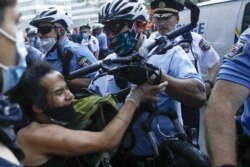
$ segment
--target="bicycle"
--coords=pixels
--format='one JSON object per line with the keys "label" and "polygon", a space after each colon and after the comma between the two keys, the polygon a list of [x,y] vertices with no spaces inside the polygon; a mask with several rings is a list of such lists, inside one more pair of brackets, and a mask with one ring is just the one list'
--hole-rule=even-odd
{"label": "bicycle", "polygon": [[[191,23],[173,32],[168,34],[164,37],[157,39],[153,44],[146,48],[141,48],[138,52],[134,52],[129,56],[124,58],[108,59],[104,60],[97,64],[89,66],[71,73],[69,74],[68,78],[73,79],[76,77],[85,75],[89,73],[101,70],[100,75],[96,78],[106,75],[115,75],[122,76],[132,84],[140,84],[145,83],[152,74],[155,74],[157,78],[155,84],[159,83],[160,77],[160,73],[154,72],[160,70],[147,62],[147,58],[156,54],[164,53],[171,48],[181,43],[187,41],[180,41],[179,43],[173,42],[171,40],[184,33],[194,28],[198,20],[199,11],[196,6],[189,1],[187,1],[185,5],[187,8],[191,9]],[[158,129],[160,133],[164,136],[165,140],[162,144],[159,151],[156,145],[156,139],[153,134],[151,130],[151,126],[154,119],[152,118],[155,116],[157,109],[153,107],[150,113],[148,119],[144,123],[143,127],[148,136],[151,144],[154,149],[155,154],[151,157],[153,163],[154,163],[156,159],[161,162],[166,161],[166,164],[163,166],[180,167],[186,167],[188,162],[192,167],[204,167],[209,166],[208,158],[203,153],[198,150],[188,137],[185,131],[181,125],[177,118],[176,112],[168,112],[164,114],[160,114],[157,116],[164,116],[172,122],[176,129],[177,133],[174,135],[167,135],[161,132],[160,125]],[[120,93],[112,95],[116,98],[117,102],[124,100],[124,97],[126,97],[126,93],[122,92],[118,92]],[[154,47],[157,47],[152,53],[148,54]],[[155,166],[161,166],[162,164],[152,164]],[[176,113],[174,114],[170,114],[168,113]]]}

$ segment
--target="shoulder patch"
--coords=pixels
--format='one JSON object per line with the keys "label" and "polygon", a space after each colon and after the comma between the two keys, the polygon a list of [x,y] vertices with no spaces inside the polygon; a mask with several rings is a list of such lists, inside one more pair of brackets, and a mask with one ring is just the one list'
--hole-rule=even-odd
{"label": "shoulder patch", "polygon": [[80,57],[78,60],[78,65],[82,67],[85,67],[92,64],[91,61],[89,61],[86,57],[82,56],[84,57]]}
{"label": "shoulder patch", "polygon": [[202,51],[206,51],[210,49],[211,46],[210,45],[206,40],[202,39],[201,39],[199,43],[199,47],[200,47]]}
{"label": "shoulder patch", "polygon": [[234,44],[229,53],[227,56],[228,57],[232,59],[233,58],[236,56],[238,56],[242,55],[242,54],[244,50],[245,45],[246,47],[246,41],[242,40],[239,41],[235,44]]}

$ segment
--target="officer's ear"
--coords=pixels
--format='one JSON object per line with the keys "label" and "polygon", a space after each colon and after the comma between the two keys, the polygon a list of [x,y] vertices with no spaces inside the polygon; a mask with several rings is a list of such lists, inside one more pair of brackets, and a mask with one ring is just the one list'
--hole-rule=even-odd
{"label": "officer's ear", "polygon": [[176,16],[176,24],[180,22],[179,21],[180,18],[178,13]]}
{"label": "officer's ear", "polygon": [[64,35],[66,31],[64,28],[60,27],[59,26],[56,30],[57,33],[60,37]]}

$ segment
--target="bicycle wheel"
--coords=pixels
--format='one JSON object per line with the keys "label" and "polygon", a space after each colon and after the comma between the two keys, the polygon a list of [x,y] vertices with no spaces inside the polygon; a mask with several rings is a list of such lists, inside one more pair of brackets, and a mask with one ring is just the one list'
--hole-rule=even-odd
{"label": "bicycle wheel", "polygon": [[208,167],[210,166],[208,157],[202,152],[200,151],[194,146],[186,142],[179,140],[169,140],[171,141],[167,141],[162,144],[162,149],[168,150],[170,151],[172,155],[170,156],[172,160],[169,161],[169,157],[168,160],[164,166],[179,167]]}

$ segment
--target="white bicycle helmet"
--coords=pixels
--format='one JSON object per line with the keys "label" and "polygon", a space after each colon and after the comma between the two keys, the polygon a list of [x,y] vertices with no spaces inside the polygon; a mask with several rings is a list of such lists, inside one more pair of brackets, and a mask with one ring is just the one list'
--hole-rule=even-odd
{"label": "white bicycle helmet", "polygon": [[104,25],[100,23],[95,23],[92,28],[94,30],[104,28]]}
{"label": "white bicycle helmet", "polygon": [[149,17],[148,13],[145,8],[141,3],[127,0],[113,0],[103,5],[99,13],[99,22],[102,23],[103,23],[115,20],[122,20],[135,21],[137,20],[148,21]]}
{"label": "white bicycle helmet", "polygon": [[30,25],[37,27],[38,27],[39,23],[41,22],[58,23],[62,25],[65,29],[70,29],[72,24],[72,22],[69,17],[67,13],[63,10],[52,7],[45,9],[39,12],[36,16],[30,23]]}
{"label": "white bicycle helmet", "polygon": [[37,28],[29,28],[31,29],[27,32],[27,36],[35,36],[38,32],[37,33]]}

